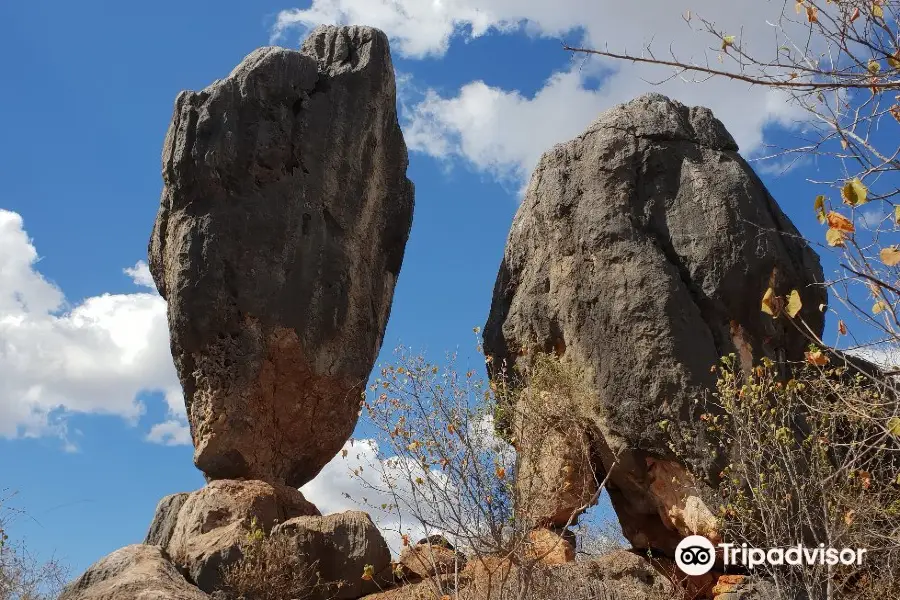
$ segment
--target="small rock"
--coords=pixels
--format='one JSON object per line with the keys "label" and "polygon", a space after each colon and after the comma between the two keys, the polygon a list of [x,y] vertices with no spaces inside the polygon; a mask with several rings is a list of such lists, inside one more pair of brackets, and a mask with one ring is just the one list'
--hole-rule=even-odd
{"label": "small rock", "polygon": [[272,531],[272,536],[287,536],[296,547],[298,558],[310,565],[314,563],[320,578],[320,589],[316,590],[316,597],[338,600],[354,599],[379,590],[376,582],[362,579],[366,566],[371,566],[375,575],[386,570],[391,563],[391,554],[385,541],[368,514],[358,511],[348,511],[342,513],[320,516],[303,516],[291,519],[276,526]]}
{"label": "small rock", "polygon": [[407,578],[412,580],[428,578],[437,575],[444,575],[460,571],[464,568],[466,560],[464,556],[457,552],[443,538],[435,543],[420,543],[405,549],[401,554],[399,561]]}
{"label": "small rock", "polygon": [[548,566],[565,564],[575,561],[575,549],[571,543],[558,534],[548,529],[541,528],[531,531],[528,536],[530,544],[528,551],[528,556],[533,559],[538,559],[541,564]]}

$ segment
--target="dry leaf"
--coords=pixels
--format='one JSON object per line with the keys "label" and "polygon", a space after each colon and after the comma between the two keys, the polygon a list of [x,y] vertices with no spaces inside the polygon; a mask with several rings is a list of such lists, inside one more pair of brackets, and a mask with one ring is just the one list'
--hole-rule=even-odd
{"label": "dry leaf", "polygon": [[859,178],[853,178],[846,183],[842,188],[841,193],[844,203],[845,203],[851,206],[856,206],[864,204],[868,201],[867,196],[868,189],[861,181]]}
{"label": "dry leaf", "polygon": [[825,199],[826,199],[824,195],[818,195],[815,200],[814,205],[814,210],[816,214],[818,220],[820,224],[824,224],[826,220],[825,207]]}
{"label": "dry leaf", "polygon": [[846,217],[839,213],[832,211],[827,214],[826,219],[829,227],[839,231],[851,233],[855,231],[855,228],[852,222]]}
{"label": "dry leaf", "polygon": [[900,225],[900,205],[896,205],[894,208],[895,223]]}
{"label": "dry leaf", "polygon": [[506,473],[505,469],[499,466],[498,465],[495,469],[495,473],[498,479],[502,480],[506,478]]}
{"label": "dry leaf", "polygon": [[840,335],[847,335],[848,330],[847,329],[845,322],[841,320],[839,320],[838,325],[838,330]]}
{"label": "dry leaf", "polygon": [[863,489],[867,490],[870,489],[872,481],[871,480],[871,473],[867,471],[860,471],[859,476]]}
{"label": "dry leaf", "polygon": [[819,350],[805,352],[805,355],[807,362],[815,366],[824,367],[829,363],[829,359],[823,352]]}
{"label": "dry leaf", "polygon": [[780,311],[779,302],[780,299],[775,296],[774,288],[769,287],[765,293],[761,305],[761,311],[774,317],[777,317]]}
{"label": "dry leaf", "polygon": [[893,54],[887,57],[887,62],[889,66],[893,69],[900,69],[900,49]]}
{"label": "dry leaf", "polygon": [[829,246],[834,247],[843,247],[845,240],[845,235],[842,231],[835,229],[829,229],[826,234],[826,240]]}
{"label": "dry leaf", "polygon": [[786,311],[789,316],[793,319],[799,313],[802,308],[802,304],[800,296],[798,290],[792,290],[788,300]]}
{"label": "dry leaf", "polygon": [[844,521],[847,525],[851,525],[854,521],[855,517],[855,511],[851,509],[846,512],[844,516]]}
{"label": "dry leaf", "polygon": [[879,300],[873,305],[872,312],[874,315],[878,315],[888,309],[888,305],[883,301]]}
{"label": "dry leaf", "polygon": [[900,438],[900,417],[895,417],[891,418],[888,422],[887,427],[890,434],[896,437]]}
{"label": "dry leaf", "polygon": [[900,263],[900,249],[894,246],[883,248],[880,252],[880,257],[883,263],[888,266],[894,266]]}
{"label": "dry leaf", "polygon": [[850,20],[851,23],[858,19],[860,16],[860,11],[859,7],[856,7],[851,15]]}
{"label": "dry leaf", "polygon": [[808,21],[811,23],[818,22],[817,14],[818,10],[816,7],[808,6],[806,9]]}

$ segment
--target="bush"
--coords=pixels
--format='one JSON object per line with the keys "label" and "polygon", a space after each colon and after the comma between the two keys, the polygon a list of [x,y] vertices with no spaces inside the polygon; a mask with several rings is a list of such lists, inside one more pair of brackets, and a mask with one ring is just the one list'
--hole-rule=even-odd
{"label": "bush", "polygon": [[57,597],[61,591],[67,576],[67,572],[60,563],[55,560],[43,562],[34,557],[28,550],[24,543],[11,540],[6,532],[11,516],[18,512],[10,509],[7,502],[11,494],[0,494],[0,600],[49,600]]}
{"label": "bush", "polygon": [[729,542],[761,548],[788,547],[801,542],[807,547],[867,549],[862,566],[844,567],[813,566],[772,568],[767,571],[782,598],[871,599],[900,598],[900,412],[892,378],[853,366],[859,362],[811,347],[807,364],[794,366],[794,377],[786,381],[779,377],[774,363],[765,360],[750,373],[741,372],[733,355],[722,360],[715,397],[722,414],[703,414],[707,427],[731,461],[721,474],[723,536]]}
{"label": "bush", "polygon": [[319,584],[316,572],[316,564],[309,565],[302,563],[294,546],[288,538],[268,535],[260,528],[254,519],[245,541],[241,545],[242,558],[235,563],[223,568],[223,583],[220,591],[228,598],[235,600],[303,600],[312,597]]}

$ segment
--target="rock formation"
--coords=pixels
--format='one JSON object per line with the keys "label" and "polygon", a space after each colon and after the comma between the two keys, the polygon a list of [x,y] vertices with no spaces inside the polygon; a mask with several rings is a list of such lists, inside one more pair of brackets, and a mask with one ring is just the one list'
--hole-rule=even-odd
{"label": "rock formation", "polygon": [[164,189],[149,248],[150,268],[160,293],[167,299],[172,352],[184,392],[195,450],[195,464],[211,479],[248,478],[299,486],[312,479],[348,439],[358,419],[359,398],[381,345],[413,215],[413,186],[406,176],[407,151],[397,120],[394,71],[385,34],[366,27],[319,27],[297,51],[269,46],[252,52],[231,74],[202,91],[179,94],[163,151]]}
{"label": "rock formation", "polygon": [[[687,107],[653,93],[607,111],[580,136],[547,152],[541,159],[513,223],[494,290],[492,307],[484,332],[484,347],[495,365],[529,361],[530,350],[555,352],[582,371],[595,397],[592,405],[573,407],[590,427],[601,474],[613,467],[608,491],[628,539],[637,547],[671,551],[687,532],[718,536],[710,498],[720,459],[709,448],[697,415],[708,407],[691,401],[715,382],[710,370],[724,354],[736,353],[745,368],[764,355],[782,363],[801,358],[807,342],[791,325],[761,313],[760,300],[771,284],[779,295],[798,289],[804,304],[799,316],[817,333],[824,322],[819,306],[826,302],[821,264],[739,153],[731,136],[708,109]],[[670,448],[668,423],[686,428],[693,445],[676,455]]]}
{"label": "rock formation", "polygon": [[142,545],[132,545],[120,549],[98,561],[76,580],[69,584],[60,596],[58,600],[125,600],[134,599],[183,600],[208,600],[209,596],[187,582],[172,563],[166,557],[162,549],[156,546]]}
{"label": "rock formation", "polygon": [[318,515],[319,511],[295,488],[258,481],[217,480],[188,495],[177,514],[165,549],[175,564],[181,568],[192,582],[205,592],[213,592],[221,584],[222,568],[239,560],[241,556],[240,546],[254,525],[267,535],[278,524],[298,516]]}
{"label": "rock formation", "polygon": [[278,525],[272,531],[272,536],[286,536],[296,549],[297,556],[310,565],[314,564],[321,580],[319,588],[314,592],[314,598],[325,600],[352,600],[378,590],[378,583],[373,580],[363,580],[362,576],[367,566],[371,566],[376,575],[388,568],[391,560],[390,550],[378,529],[366,513],[354,511],[323,516],[303,516],[289,520]]}
{"label": "rock formation", "polygon": [[172,536],[180,509],[191,494],[186,492],[182,492],[167,496],[160,500],[157,506],[155,514],[143,543],[150,545],[157,545],[163,547],[167,546]]}

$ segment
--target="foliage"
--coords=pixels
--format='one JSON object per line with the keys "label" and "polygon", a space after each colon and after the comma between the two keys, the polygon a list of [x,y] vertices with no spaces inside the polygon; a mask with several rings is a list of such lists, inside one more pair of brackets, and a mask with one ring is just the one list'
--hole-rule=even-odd
{"label": "foliage", "polygon": [[[565,542],[561,536],[556,544],[538,549],[529,534],[535,529],[550,526],[546,509],[560,502],[572,509],[566,526],[574,524],[579,514],[595,503],[603,486],[603,474],[596,472],[587,425],[572,413],[572,404],[587,401],[577,376],[555,357],[537,355],[529,368],[513,377],[503,371],[488,383],[472,369],[458,371],[452,358],[444,368],[400,347],[395,364],[385,366],[363,400],[362,409],[374,431],[380,454],[373,464],[352,470],[366,492],[391,500],[375,506],[365,498],[354,499],[372,509],[393,515],[404,547],[414,543],[419,536],[443,535],[471,561],[505,560],[510,567],[501,578],[491,578],[492,589],[480,592],[491,598],[531,598],[542,560]],[[429,579],[438,597],[458,593],[463,559],[458,558],[450,577]],[[547,475],[537,464],[554,456],[558,470]],[[529,380],[529,388],[517,384]]]}
{"label": "foliage", "polygon": [[226,596],[235,600],[301,600],[312,597],[319,583],[316,571],[316,562],[310,565],[301,561],[294,546],[288,537],[267,535],[254,519],[247,535],[240,548],[243,557],[235,563],[222,569],[222,590]]}
{"label": "foliage", "polygon": [[[900,597],[900,439],[896,426],[900,409],[892,381],[859,372],[833,354],[825,366],[797,365],[793,378],[785,382],[779,376],[775,363],[765,360],[750,373],[743,373],[734,354],[723,359],[714,400],[722,412],[702,415],[709,431],[731,461],[721,474],[723,535],[727,542],[761,548],[789,547],[801,542],[807,547],[867,549],[865,559],[860,567],[788,566],[769,571],[783,598],[869,599]],[[821,349],[811,348],[810,353],[825,355]]]}
{"label": "foliage", "polygon": [[0,600],[49,600],[58,596],[66,580],[67,572],[57,560],[42,562],[30,553],[24,543],[10,539],[7,533],[9,521],[17,512],[8,507],[9,494],[1,494],[0,499]]}

